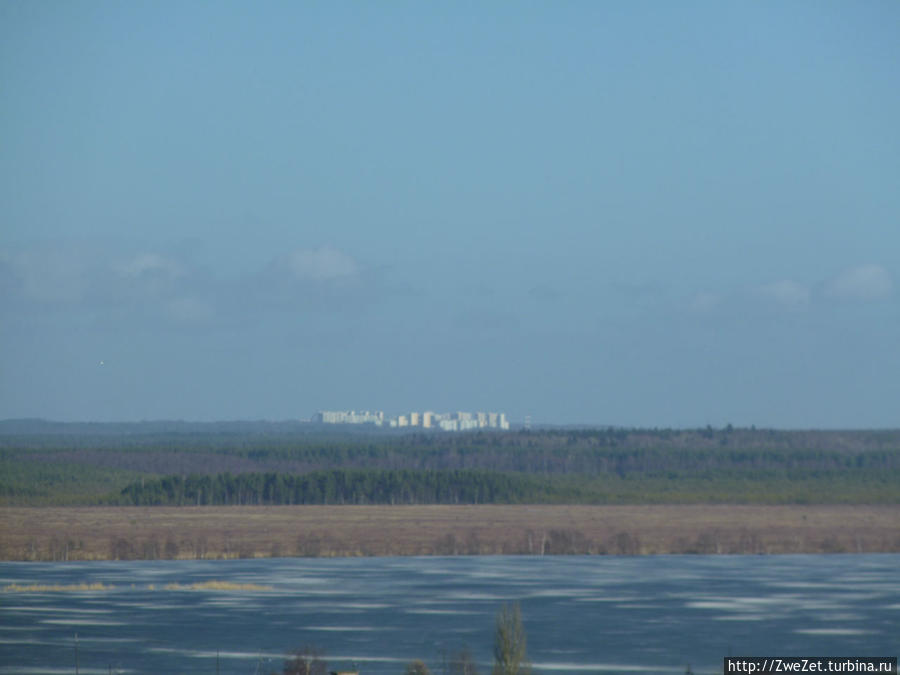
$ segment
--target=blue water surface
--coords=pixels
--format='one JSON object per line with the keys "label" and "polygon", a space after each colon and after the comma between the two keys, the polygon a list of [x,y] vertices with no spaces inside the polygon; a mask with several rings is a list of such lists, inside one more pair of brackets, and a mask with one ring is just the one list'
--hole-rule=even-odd
{"label": "blue water surface", "polygon": [[[410,659],[423,659],[435,673],[441,673],[444,658],[468,646],[483,675],[490,673],[495,615],[504,602],[519,601],[527,633],[529,656],[537,673],[684,673],[689,664],[694,673],[721,672],[723,656],[896,656],[900,634],[900,554],[770,556],[528,557],[524,556],[71,563],[0,563],[0,585],[102,583],[115,588],[101,591],[5,592],[0,596],[0,673],[58,674],[75,672],[76,642],[79,673],[201,673],[244,674],[281,672],[285,652],[309,644],[324,650],[330,669],[359,668],[361,675],[402,674]],[[213,591],[164,589],[168,583],[188,584],[212,580],[267,586],[271,590]]]}

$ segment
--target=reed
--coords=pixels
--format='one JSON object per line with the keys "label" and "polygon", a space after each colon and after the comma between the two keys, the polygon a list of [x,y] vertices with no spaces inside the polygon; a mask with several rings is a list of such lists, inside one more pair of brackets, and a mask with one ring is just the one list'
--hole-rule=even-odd
{"label": "reed", "polygon": [[[210,580],[203,582],[197,582],[186,584],[176,583],[170,583],[158,588],[154,583],[146,586],[130,585],[131,590],[195,591],[270,591],[274,589],[270,586],[251,583],[240,583],[221,580]],[[79,592],[96,592],[113,590],[117,587],[99,582],[93,583],[59,584],[11,584],[4,587],[2,592],[11,593]]]}
{"label": "reed", "polygon": [[203,582],[196,582],[184,585],[177,583],[165,584],[164,589],[170,591],[269,591],[273,590],[272,586],[249,583],[240,583],[218,580],[211,580]]}
{"label": "reed", "polygon": [[55,592],[86,592],[107,591],[112,590],[116,587],[112,585],[106,585],[101,582],[93,583],[63,584],[30,584],[26,585],[14,584],[7,585],[3,589],[4,592],[13,593],[32,593]]}

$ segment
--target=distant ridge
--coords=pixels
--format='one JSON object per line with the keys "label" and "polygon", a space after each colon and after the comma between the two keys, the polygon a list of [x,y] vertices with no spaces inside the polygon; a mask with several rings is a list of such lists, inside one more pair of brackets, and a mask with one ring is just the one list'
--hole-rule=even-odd
{"label": "distant ridge", "polygon": [[136,435],[159,434],[261,434],[273,433],[278,434],[303,432],[309,430],[313,425],[305,421],[295,420],[275,421],[257,420],[204,422],[177,420],[162,420],[127,422],[64,422],[33,418],[0,420],[0,435]]}
{"label": "distant ridge", "polygon": [[[526,429],[514,424],[509,431],[490,430],[503,436],[525,434],[538,438],[570,437],[570,442],[596,437],[615,439],[615,443],[627,447],[702,447],[706,446],[739,447],[776,447],[798,449],[867,450],[900,451],[900,428],[822,429],[790,429],[726,427],[660,428],[578,424],[556,424],[540,423]],[[0,421],[0,436],[5,438],[34,436],[84,438],[115,438],[165,436],[282,436],[372,438],[429,436],[436,432],[421,427],[379,428],[372,425],[345,425],[325,424],[304,420],[233,420],[211,421],[158,420],[115,422],[77,422],[49,420],[41,418],[13,418]],[[485,431],[481,429],[474,429],[458,434],[463,437]]]}

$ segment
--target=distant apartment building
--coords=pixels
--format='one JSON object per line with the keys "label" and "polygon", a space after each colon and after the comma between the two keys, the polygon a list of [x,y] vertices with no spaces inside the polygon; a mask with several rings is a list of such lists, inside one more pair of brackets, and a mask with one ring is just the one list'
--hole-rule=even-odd
{"label": "distant apartment building", "polygon": [[380,411],[363,411],[359,412],[355,411],[319,411],[313,418],[314,422],[330,424],[375,424],[381,426],[384,422],[384,413]]}
{"label": "distant apartment building", "polygon": [[444,431],[459,431],[459,421],[452,419],[441,419],[438,423],[439,428]]}
{"label": "distant apartment building", "polygon": [[454,413],[412,412],[387,418],[382,411],[350,411],[319,411],[313,417],[311,421],[326,424],[373,424],[377,426],[387,426],[393,428],[420,427],[424,429],[439,429],[445,431],[464,431],[485,428],[507,430],[511,427],[505,413],[487,412],[472,412],[458,411]]}

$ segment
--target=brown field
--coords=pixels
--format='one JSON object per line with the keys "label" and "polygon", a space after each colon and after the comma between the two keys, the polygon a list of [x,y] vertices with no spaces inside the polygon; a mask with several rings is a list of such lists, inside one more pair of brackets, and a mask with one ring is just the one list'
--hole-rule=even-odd
{"label": "brown field", "polygon": [[262,507],[53,507],[0,509],[0,560],[67,560],[229,558],[283,556],[359,556],[489,554],[600,554],[900,552],[900,506],[753,506],[731,505],[575,506],[456,506],[435,505],[429,506],[284,506]]}

